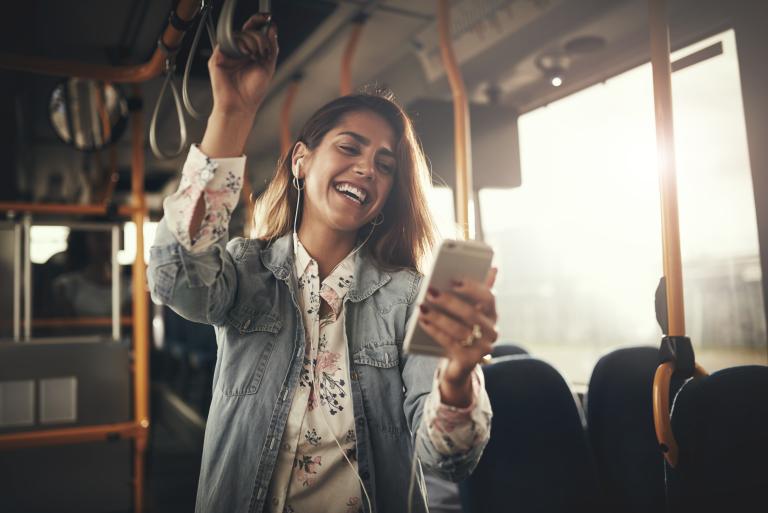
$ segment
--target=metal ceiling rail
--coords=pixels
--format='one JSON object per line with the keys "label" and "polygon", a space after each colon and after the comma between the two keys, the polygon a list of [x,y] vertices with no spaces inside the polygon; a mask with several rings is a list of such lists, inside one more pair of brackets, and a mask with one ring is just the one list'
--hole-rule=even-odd
{"label": "metal ceiling rail", "polygon": [[468,240],[470,236],[469,209],[469,200],[472,189],[472,168],[470,118],[465,86],[452,46],[450,16],[450,5],[448,0],[438,0],[437,5],[441,55],[452,93],[454,120],[454,151],[456,170],[456,218],[462,232],[463,238]]}
{"label": "metal ceiling rail", "polygon": [[[84,78],[119,83],[130,83],[143,82],[153,78],[161,73],[167,56],[162,47],[169,48],[176,48],[180,45],[185,31],[175,27],[173,23],[169,23],[160,38],[158,47],[147,62],[137,65],[115,66],[82,63],[77,61],[50,59],[41,57],[0,53],[0,67],[13,70],[47,75]],[[200,4],[199,0],[180,0],[174,13],[182,23],[189,23],[196,16]]]}

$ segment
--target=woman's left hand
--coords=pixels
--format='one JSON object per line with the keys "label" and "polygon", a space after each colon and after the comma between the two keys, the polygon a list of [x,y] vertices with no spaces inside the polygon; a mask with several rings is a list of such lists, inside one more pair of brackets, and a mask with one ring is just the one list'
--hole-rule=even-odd
{"label": "woman's left hand", "polygon": [[496,329],[497,316],[495,296],[491,290],[498,270],[492,267],[484,283],[466,279],[454,283],[451,290],[439,290],[429,289],[426,300],[420,307],[421,311],[419,321],[423,330],[445,349],[448,365],[444,370],[443,381],[454,387],[463,388],[469,386],[469,376],[476,365],[482,361],[483,357],[491,352],[492,344],[499,338]]}

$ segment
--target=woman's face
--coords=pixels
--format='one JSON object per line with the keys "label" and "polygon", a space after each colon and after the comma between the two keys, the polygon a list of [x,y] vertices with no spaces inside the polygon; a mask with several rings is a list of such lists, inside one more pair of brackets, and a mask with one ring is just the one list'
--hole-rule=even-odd
{"label": "woman's face", "polygon": [[304,204],[302,223],[307,229],[320,223],[330,229],[354,233],[362,226],[374,219],[384,206],[393,184],[396,168],[394,132],[389,124],[380,116],[369,111],[355,111],[342,116],[340,123],[328,132],[317,147],[311,151],[301,148],[294,160],[294,171],[300,165],[300,174],[305,179]]}

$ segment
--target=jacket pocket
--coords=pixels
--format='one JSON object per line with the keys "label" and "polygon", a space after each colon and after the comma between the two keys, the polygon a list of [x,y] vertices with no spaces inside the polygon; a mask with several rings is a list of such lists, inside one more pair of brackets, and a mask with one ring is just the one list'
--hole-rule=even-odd
{"label": "jacket pocket", "polygon": [[390,368],[398,366],[399,362],[399,357],[398,346],[394,344],[386,344],[382,345],[375,345],[367,346],[354,353],[352,361],[356,364],[367,365],[380,368]]}
{"label": "jacket pocket", "polygon": [[229,325],[226,330],[226,336],[220,357],[222,358],[219,381],[220,390],[226,396],[240,396],[253,394],[257,392],[277,341],[277,335],[281,327],[280,321],[267,314],[256,318],[229,318]]}
{"label": "jacket pocket", "polygon": [[154,285],[153,296],[161,302],[165,304],[171,302],[178,272],[179,271],[180,261],[173,263],[168,263],[157,266],[152,274],[154,279]]}

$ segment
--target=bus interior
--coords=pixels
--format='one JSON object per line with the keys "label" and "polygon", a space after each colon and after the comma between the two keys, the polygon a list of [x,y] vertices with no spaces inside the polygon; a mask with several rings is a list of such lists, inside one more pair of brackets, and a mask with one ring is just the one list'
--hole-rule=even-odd
{"label": "bus interior", "polygon": [[430,512],[607,512],[758,511],[768,505],[768,143],[767,3],[755,0],[280,0],[265,2],[221,0],[122,0],[70,2],[27,0],[0,16],[0,147],[5,166],[0,179],[0,512],[192,512],[217,351],[213,327],[191,323],[148,297],[145,268],[164,198],[176,190],[189,144],[200,142],[212,104],[207,58],[251,14],[267,7],[279,29],[280,51],[275,75],[246,146],[247,168],[241,202],[231,219],[230,238],[250,233],[250,201],[264,190],[294,134],[312,112],[332,98],[358,90],[390,90],[412,117],[434,178],[428,201],[442,237],[485,240],[495,251],[499,339],[483,370],[494,411],[491,440],[473,476],[457,485],[426,474]]}

